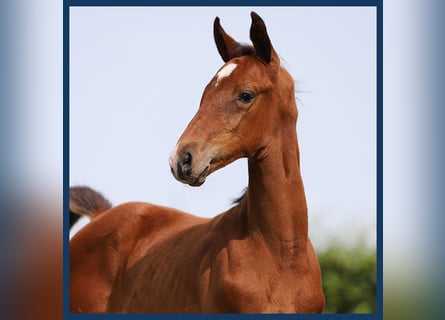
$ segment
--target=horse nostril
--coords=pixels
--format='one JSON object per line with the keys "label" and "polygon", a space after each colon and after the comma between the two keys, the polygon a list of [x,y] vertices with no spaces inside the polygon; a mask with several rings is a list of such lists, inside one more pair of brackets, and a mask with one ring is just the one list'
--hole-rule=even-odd
{"label": "horse nostril", "polygon": [[191,172],[192,162],[192,157],[191,153],[187,152],[185,153],[184,153],[180,161],[178,161],[177,166],[177,174],[181,179],[186,180],[188,179]]}
{"label": "horse nostril", "polygon": [[188,151],[184,156],[182,164],[185,169],[189,169],[191,168],[192,160],[192,156]]}

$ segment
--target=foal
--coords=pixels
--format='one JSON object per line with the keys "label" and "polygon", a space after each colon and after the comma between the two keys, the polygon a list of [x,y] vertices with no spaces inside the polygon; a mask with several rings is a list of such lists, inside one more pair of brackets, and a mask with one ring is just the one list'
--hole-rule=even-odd
{"label": "foal", "polygon": [[145,203],[128,203],[104,211],[72,239],[70,246],[70,307],[72,312],[179,312],[308,313],[321,312],[324,304],[319,264],[308,236],[308,223],[306,202],[299,164],[299,152],[296,131],[297,112],[293,79],[281,65],[279,58],[271,44],[264,22],[258,15],[253,12],[250,36],[253,46],[242,45],[227,35],[216,17],[214,25],[214,37],[218,51],[225,63],[206,87],[198,111],[180,138],[169,159],[172,172],[178,181],[194,186],[202,185],[209,174],[242,157],[248,157],[249,182],[246,194],[237,205],[212,219],[204,219],[172,209]]}

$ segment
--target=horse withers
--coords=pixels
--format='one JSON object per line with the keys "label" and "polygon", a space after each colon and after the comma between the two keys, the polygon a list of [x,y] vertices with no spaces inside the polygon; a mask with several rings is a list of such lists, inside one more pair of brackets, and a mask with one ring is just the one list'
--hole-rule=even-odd
{"label": "horse withers", "polygon": [[146,203],[126,203],[106,210],[95,216],[92,222],[72,238],[70,245],[70,308],[72,312],[191,313],[314,313],[322,311],[324,304],[319,263],[308,236],[308,222],[306,200],[300,171],[299,150],[296,132],[297,109],[294,92],[294,80],[281,64],[268,36],[264,21],[253,11],[250,35],[253,46],[241,45],[223,30],[217,17],[214,23],[214,37],[218,51],[225,63],[205,88],[199,109],[180,138],[168,160],[174,177],[181,182],[193,186],[201,186],[209,174],[240,158],[248,158],[249,181],[245,196],[232,208],[211,219],[200,218],[177,210]]}

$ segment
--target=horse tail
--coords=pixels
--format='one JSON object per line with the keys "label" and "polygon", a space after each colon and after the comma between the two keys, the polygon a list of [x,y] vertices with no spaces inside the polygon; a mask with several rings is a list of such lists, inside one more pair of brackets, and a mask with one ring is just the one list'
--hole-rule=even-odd
{"label": "horse tail", "polygon": [[111,208],[112,206],[109,200],[105,198],[102,194],[95,190],[89,187],[85,186],[77,186],[73,187],[70,187],[69,208],[70,214],[70,228],[74,225],[81,216],[86,216],[93,219],[105,211]]}

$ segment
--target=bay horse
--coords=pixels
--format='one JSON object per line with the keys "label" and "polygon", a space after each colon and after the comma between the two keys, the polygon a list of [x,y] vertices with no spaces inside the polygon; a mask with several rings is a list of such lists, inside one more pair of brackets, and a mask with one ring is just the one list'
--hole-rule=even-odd
{"label": "bay horse", "polygon": [[235,206],[211,219],[200,218],[174,209],[146,203],[127,203],[107,209],[93,204],[105,201],[86,202],[83,211],[103,211],[74,236],[70,243],[70,312],[97,313],[101,312],[126,313],[316,313],[322,311],[324,304],[319,263],[308,235],[307,205],[300,170],[299,150],[296,131],[297,111],[293,79],[280,63],[280,59],[272,46],[263,19],[252,11],[250,34],[253,46],[240,44],[225,32],[218,17],[214,20],[214,37],[218,51],[225,63],[211,80],[204,90],[199,109],[179,139],[169,158],[169,163],[173,176],[181,182],[193,186],[201,186],[211,173],[240,158],[247,157],[249,178],[247,192]]}

